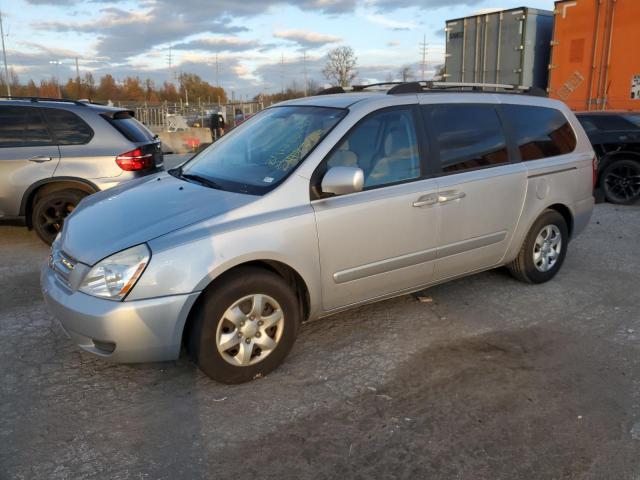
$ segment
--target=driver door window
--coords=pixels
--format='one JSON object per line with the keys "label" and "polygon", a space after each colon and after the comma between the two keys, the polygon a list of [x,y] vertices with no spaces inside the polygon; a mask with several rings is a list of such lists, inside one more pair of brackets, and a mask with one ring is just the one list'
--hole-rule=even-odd
{"label": "driver door window", "polygon": [[384,111],[370,115],[358,124],[347,136],[330,156],[327,161],[327,168],[339,166],[358,167],[364,171],[364,189],[399,183],[421,177],[420,162],[417,138],[414,126],[412,111],[408,108],[403,108]]}

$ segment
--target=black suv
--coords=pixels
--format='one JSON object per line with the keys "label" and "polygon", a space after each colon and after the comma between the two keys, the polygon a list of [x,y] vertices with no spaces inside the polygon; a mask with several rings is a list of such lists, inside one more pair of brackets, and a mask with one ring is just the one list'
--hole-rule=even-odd
{"label": "black suv", "polygon": [[576,114],[587,134],[599,159],[598,185],[607,201],[618,204],[631,204],[640,199],[640,112],[584,112]]}

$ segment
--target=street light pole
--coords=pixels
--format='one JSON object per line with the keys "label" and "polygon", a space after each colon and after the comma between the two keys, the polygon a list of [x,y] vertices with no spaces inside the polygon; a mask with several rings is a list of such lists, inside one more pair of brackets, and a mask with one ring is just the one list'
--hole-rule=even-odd
{"label": "street light pole", "polygon": [[59,71],[59,67],[62,63],[61,61],[57,60],[53,60],[49,61],[50,64],[54,64],[56,65],[55,70],[56,74],[56,78],[57,88],[58,98],[62,98],[60,84]]}
{"label": "street light pole", "polygon": [[4,62],[5,78],[7,90],[7,93],[10,98],[11,94],[11,88],[9,75],[8,68],[4,36],[2,18],[2,13],[0,10],[0,36],[2,39],[1,43],[2,45],[3,54]]}

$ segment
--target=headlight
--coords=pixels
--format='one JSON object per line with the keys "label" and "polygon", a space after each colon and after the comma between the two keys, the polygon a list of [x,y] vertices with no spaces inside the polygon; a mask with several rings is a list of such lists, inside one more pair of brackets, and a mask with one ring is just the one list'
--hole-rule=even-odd
{"label": "headlight", "polygon": [[84,293],[95,296],[115,300],[122,300],[133,287],[143,272],[150,258],[150,251],[144,243],[115,254],[101,261],[94,266],[85,277],[79,289]]}

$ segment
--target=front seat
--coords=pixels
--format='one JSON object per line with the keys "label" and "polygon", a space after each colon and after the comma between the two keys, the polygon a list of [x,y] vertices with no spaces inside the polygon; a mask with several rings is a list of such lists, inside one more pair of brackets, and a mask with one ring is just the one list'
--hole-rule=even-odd
{"label": "front seat", "polygon": [[346,139],[341,145],[338,150],[336,150],[328,161],[327,164],[329,168],[334,167],[340,166],[345,167],[359,167],[357,154],[349,149],[349,143]]}
{"label": "front seat", "polygon": [[384,142],[384,156],[374,166],[367,178],[367,185],[375,185],[391,183],[417,177],[419,174],[419,158],[414,146],[413,149],[406,129],[399,127],[391,130],[386,136]]}

